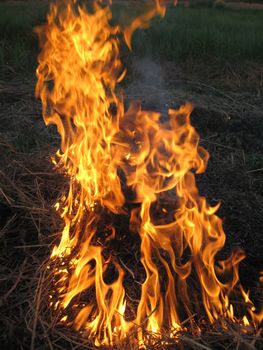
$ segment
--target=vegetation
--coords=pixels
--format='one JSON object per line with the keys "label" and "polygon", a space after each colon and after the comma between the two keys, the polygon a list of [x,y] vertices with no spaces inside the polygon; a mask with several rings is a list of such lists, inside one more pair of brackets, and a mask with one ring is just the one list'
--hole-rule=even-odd
{"label": "vegetation", "polygon": [[[148,55],[167,60],[183,61],[190,58],[209,62],[215,58],[232,62],[237,62],[251,60],[259,62],[263,60],[263,24],[261,11],[222,9],[203,7],[186,8],[179,6],[169,8],[165,19],[155,19],[151,28],[144,30],[138,30],[135,34],[133,40],[133,51],[135,56],[143,56]],[[0,74],[7,75],[13,70],[17,72],[32,72],[35,68],[38,49],[37,40],[33,30],[36,25],[44,21],[48,6],[42,2],[32,5],[21,3],[10,4],[6,3],[0,4],[0,29],[1,33],[0,42]],[[126,4],[122,5],[114,5],[114,17],[119,20],[125,20],[137,11],[136,7],[128,8]]]}
{"label": "vegetation", "polygon": [[145,31],[138,31],[135,36],[134,41],[135,52],[149,53],[155,55],[159,55],[163,58],[173,60],[173,59],[182,60],[190,56],[196,59],[204,59],[216,57],[225,60],[237,61],[244,60],[263,60],[263,35],[262,37],[263,28],[262,13],[255,11],[247,11],[241,10],[237,11],[225,10],[223,12],[213,8],[192,8],[186,9],[182,7],[170,8],[164,19],[157,19],[152,27]]}
{"label": "vegetation", "polygon": [[40,3],[28,5],[24,3],[0,3],[0,33],[1,31],[0,40],[0,73],[4,77],[14,71],[17,72],[32,72],[36,66],[36,59],[38,48],[37,38],[33,32],[33,28],[39,23],[44,21],[48,8],[47,4],[42,4]]}

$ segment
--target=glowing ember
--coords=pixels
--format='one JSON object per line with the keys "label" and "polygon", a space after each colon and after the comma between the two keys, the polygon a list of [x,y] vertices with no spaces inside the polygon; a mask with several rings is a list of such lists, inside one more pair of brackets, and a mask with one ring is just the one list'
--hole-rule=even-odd
{"label": "glowing ember", "polygon": [[[69,180],[69,188],[54,206],[64,222],[64,227],[59,245],[54,247],[49,268],[53,270],[55,278],[54,290],[50,296],[50,306],[59,312],[60,321],[79,330],[94,340],[95,345],[108,345],[123,339],[130,334],[142,345],[145,339],[145,331],[159,333],[165,330],[173,337],[180,328],[181,322],[194,313],[205,313],[209,322],[226,318],[248,325],[259,321],[260,316],[254,314],[255,308],[239,282],[238,265],[245,255],[238,250],[227,260],[215,263],[215,255],[224,247],[225,237],[221,220],[215,214],[218,208],[209,206],[205,199],[199,195],[195,182],[195,175],[205,171],[209,155],[199,144],[199,136],[190,123],[191,104],[187,104],[178,110],[168,110],[169,118],[163,122],[159,113],[144,111],[134,102],[125,112],[122,98],[116,95],[115,86],[124,76],[119,55],[121,33],[130,47],[131,35],[136,28],[146,26],[156,14],[164,15],[166,9],[157,1],[147,13],[133,21],[129,27],[122,30],[109,24],[111,12],[109,7],[103,8],[95,2],[92,13],[75,5],[73,1],[65,5],[51,5],[47,25],[37,28],[41,49],[37,77],[36,95],[42,99],[44,119],[47,125],[55,124],[61,137],[61,147],[53,161]],[[137,235],[140,262],[133,266],[119,257],[110,246],[119,241],[119,245],[124,245],[124,241]],[[137,293],[136,301],[130,297],[126,279],[132,277]],[[246,307],[243,312],[237,309],[233,302],[237,297]],[[137,282],[135,276],[139,270],[141,279]],[[128,223],[123,225],[114,225],[121,220]]]}

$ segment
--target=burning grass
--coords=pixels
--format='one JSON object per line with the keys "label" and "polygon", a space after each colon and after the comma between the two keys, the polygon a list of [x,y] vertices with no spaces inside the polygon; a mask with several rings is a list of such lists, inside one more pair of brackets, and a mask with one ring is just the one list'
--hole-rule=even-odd
{"label": "burning grass", "polygon": [[[52,313],[49,307],[49,295],[54,281],[54,277],[48,268],[50,252],[61,230],[62,225],[55,211],[51,209],[51,205],[61,191],[66,185],[62,176],[54,173],[51,165],[47,162],[48,152],[26,154],[19,152],[13,152],[13,147],[5,147],[5,160],[9,162],[9,166],[4,169],[1,175],[1,213],[5,215],[5,219],[1,225],[1,279],[2,283],[0,324],[1,328],[1,340],[3,349],[17,348],[32,349],[95,349],[90,339],[83,338],[77,333],[60,324],[56,325],[56,314]],[[183,329],[177,337],[172,339],[164,332],[160,335],[148,333],[147,337],[149,344],[148,349],[174,349],[175,346],[184,349],[259,349],[262,344],[261,332],[255,333],[252,328],[237,325],[227,321],[227,327],[223,328],[219,323],[209,327],[199,315],[194,314],[191,318],[182,323]],[[214,145],[216,162],[209,171],[210,184],[207,190],[214,193],[213,179],[221,168],[222,186],[225,202],[233,203],[233,189],[227,173],[229,169],[223,169],[222,164],[222,159],[230,154],[230,150]],[[254,231],[254,236],[250,235],[249,240],[254,242],[254,248],[250,247],[247,252],[250,256],[251,265],[243,266],[244,276],[243,282],[252,290],[253,300],[261,302],[260,287],[253,284],[246,274],[246,269],[250,268],[254,277],[256,273],[253,269],[258,250],[260,231]],[[128,266],[131,261],[139,262],[129,241],[123,240],[122,245],[122,260],[124,268],[131,277],[128,287],[131,298],[135,297],[132,292],[136,286],[134,282],[137,276],[133,276]],[[253,206],[251,194],[244,185],[245,199],[239,191],[235,200],[241,205],[240,211],[250,223],[258,220],[254,209],[249,214],[245,210],[245,204],[250,197]],[[117,349],[135,349],[132,336],[113,348]],[[232,216],[233,221],[242,228],[242,220],[240,214],[230,211],[227,216]],[[235,244],[242,244],[242,236],[236,237],[231,234],[231,224],[229,242],[231,247]],[[206,179],[202,179],[200,183],[209,184]],[[257,175],[252,173],[253,181],[257,179]],[[135,238],[134,245],[139,243]]]}
{"label": "burning grass", "polygon": [[[35,102],[32,84],[20,80],[6,83],[1,88],[3,98],[0,112],[1,124],[1,176],[0,180],[1,198],[1,280],[2,284],[0,324],[2,348],[60,349],[93,348],[90,342],[62,325],[54,325],[54,316],[50,311],[48,303],[52,276],[48,271],[49,255],[54,243],[58,239],[62,224],[52,206],[59,194],[67,184],[61,175],[55,173],[53,167],[49,161],[49,156],[57,146],[58,142],[55,132],[47,133],[47,129],[43,124],[39,104]],[[236,244],[245,250],[248,257],[241,266],[240,272],[242,284],[247,286],[255,303],[260,305],[262,301],[261,287],[256,281],[257,274],[261,270],[262,220],[262,162],[256,155],[262,152],[262,143],[259,134],[263,127],[261,115],[248,105],[246,112],[241,113],[239,99],[233,94],[228,93],[229,98],[213,95],[209,101],[204,100],[204,96],[209,96],[209,86],[197,90],[194,81],[190,94],[203,105],[197,107],[192,116],[192,121],[202,135],[201,141],[212,155],[208,171],[197,180],[201,190],[211,202],[221,200],[222,204],[219,215],[223,217],[227,238],[226,255]],[[182,331],[179,344],[186,349],[259,349],[262,344],[262,336],[231,323],[224,330],[219,324],[210,328],[203,325],[199,315],[194,316],[183,324],[191,328],[187,331]],[[176,340],[172,340],[164,333],[161,338],[155,339],[155,334],[148,334],[152,343],[149,349],[161,349],[174,348],[175,344],[180,348]],[[139,261],[128,243],[123,252],[122,262],[128,267],[129,261]],[[128,338],[126,344],[115,345],[120,349],[134,349]],[[176,94],[181,102],[185,97],[185,91],[177,89]],[[127,274],[131,276],[131,291],[134,287],[133,278],[127,269]],[[198,332],[197,324],[203,329],[202,333]],[[28,149],[28,138],[33,138]],[[149,103],[145,95],[144,104]],[[166,340],[166,346],[161,342]],[[256,107],[255,100],[252,105]],[[19,135],[20,141],[16,142]]]}
{"label": "burning grass", "polygon": [[[54,173],[50,167],[47,168],[46,156],[42,154],[27,155],[23,154],[15,154],[15,165],[11,162],[9,170],[5,169],[9,176],[2,176],[1,189],[10,204],[8,208],[9,213],[8,218],[1,230],[2,241],[1,250],[1,280],[5,282],[5,289],[1,298],[2,308],[1,318],[2,344],[4,348],[17,347],[36,349],[48,349],[75,348],[92,349],[92,341],[80,338],[78,334],[60,325],[54,325],[56,320],[49,308],[49,300],[50,290],[54,281],[54,277],[47,267],[49,263],[48,259],[53,240],[57,238],[50,233],[61,230],[57,216],[54,211],[50,210],[50,205],[65,184],[62,178]],[[164,333],[155,339],[156,335],[149,333],[147,337],[150,345],[148,349],[168,349],[176,346],[188,349],[225,349],[229,347],[240,349],[258,349],[262,340],[259,333],[255,335],[250,327],[240,327],[229,322],[226,329],[216,324],[210,328],[196,314],[190,319],[186,320],[183,324],[189,331],[183,330],[176,339],[172,339]],[[136,261],[132,247],[127,240],[122,249],[123,262],[127,269],[130,260]],[[125,342],[115,346],[116,349],[134,349],[132,339],[127,338]],[[133,280],[128,287],[131,291],[135,288]]]}
{"label": "burning grass", "polygon": [[[102,69],[102,75],[111,88],[105,98],[103,89],[101,89],[100,78],[93,81],[93,94],[89,94],[90,104],[94,103],[97,107],[88,112],[83,114],[81,109],[88,105],[81,103],[83,88],[81,84],[74,84],[71,79],[59,79],[64,77],[59,73],[55,82],[53,94],[48,84],[46,91],[44,82],[53,69],[52,61],[48,63],[51,70],[45,70],[46,64],[41,65],[46,60],[55,58],[48,53],[52,51],[52,40],[47,46],[43,40],[42,44],[46,49],[47,56],[41,54],[40,59],[40,65],[38,72],[39,81],[37,91],[41,95],[44,106],[47,99],[49,105],[47,109],[44,108],[44,116],[46,120],[55,122],[62,137],[62,152],[59,156],[62,164],[62,173],[68,172],[68,176],[54,175],[50,168],[46,170],[50,165],[43,165],[47,154],[54,153],[49,147],[45,155],[37,150],[40,146],[36,139],[35,152],[27,154],[17,150],[21,143],[15,145],[15,138],[11,131],[0,144],[9,151],[3,157],[3,161],[7,161],[11,153],[15,158],[3,171],[0,185],[3,201],[2,210],[8,218],[3,222],[2,235],[7,236],[15,229],[14,239],[22,239],[22,244],[14,246],[12,239],[7,247],[4,239],[3,253],[3,275],[8,275],[7,271],[16,270],[10,276],[16,275],[14,280],[6,278],[7,284],[2,300],[5,311],[9,311],[13,319],[16,309],[21,315],[27,306],[28,310],[23,321],[26,326],[23,331],[22,340],[15,340],[15,344],[32,348],[43,347],[42,343],[45,338],[48,349],[68,347],[93,348],[93,344],[101,345],[110,344],[112,348],[138,348],[138,337],[146,348],[161,349],[173,348],[177,346],[183,348],[201,348],[205,349],[230,347],[235,346],[239,348],[255,348],[260,345],[261,339],[260,331],[255,331],[252,321],[248,326],[248,321],[238,322],[228,320],[233,317],[224,293],[219,295],[223,298],[215,304],[215,297],[209,298],[214,283],[198,284],[198,275],[204,276],[204,265],[200,272],[198,261],[195,261],[196,269],[196,275],[187,275],[187,283],[189,288],[196,291],[191,296],[192,311],[182,314],[179,309],[173,312],[168,309],[167,320],[174,317],[180,312],[180,330],[177,322],[169,321],[167,327],[163,326],[162,315],[162,300],[166,287],[169,292],[165,293],[167,300],[165,307],[169,304],[173,305],[174,296],[171,285],[176,281],[174,276],[168,275],[173,268],[168,264],[173,264],[172,255],[172,249],[164,245],[165,250],[153,244],[154,250],[146,250],[148,242],[147,240],[148,230],[158,230],[161,226],[156,225],[167,225],[167,220],[162,221],[160,209],[171,214],[170,220],[174,219],[169,207],[182,203],[178,208],[187,214],[187,207],[182,206],[184,198],[188,198],[188,189],[193,194],[194,204],[199,201],[198,194],[195,190],[195,185],[193,181],[193,174],[186,175],[185,182],[180,183],[182,176],[178,181],[182,189],[176,197],[170,197],[166,190],[164,199],[157,197],[161,200],[156,201],[150,196],[150,204],[147,209],[147,197],[156,187],[153,183],[153,190],[144,191],[140,185],[141,181],[135,182],[135,187],[139,186],[137,192],[131,193],[129,186],[138,175],[139,179],[144,166],[144,162],[137,164],[138,170],[136,177],[133,176],[134,164],[129,164],[130,158],[137,162],[140,158],[139,148],[141,133],[133,140],[134,133],[128,133],[133,126],[140,131],[141,119],[148,116],[138,110],[135,105],[125,116],[127,124],[123,120],[123,124],[117,125],[120,129],[113,143],[117,145],[115,151],[121,150],[124,144],[130,137],[131,142],[125,146],[130,148],[130,153],[124,163],[121,159],[118,170],[122,169],[124,177],[120,173],[116,174],[121,182],[121,188],[112,175],[112,171],[117,169],[109,168],[109,157],[111,153],[107,154],[107,143],[111,138],[106,138],[94,144],[94,152],[98,150],[98,146],[102,146],[104,153],[99,153],[88,155],[92,147],[85,147],[86,152],[78,154],[75,147],[81,146],[82,141],[87,142],[93,141],[92,135],[97,134],[96,142],[100,137],[98,126],[103,124],[106,137],[113,134],[106,122],[109,114],[113,113],[112,120],[116,114],[121,119],[121,102],[114,94],[115,78],[111,82],[110,77],[114,77],[119,68],[118,55],[114,41],[110,41],[111,45],[106,47],[114,50],[113,56],[109,56],[111,64],[111,70],[104,71],[104,63],[107,62],[108,56],[103,60],[96,61],[96,65],[92,64],[85,77],[89,77],[89,73],[99,78]],[[182,131],[182,127],[186,127],[184,135],[176,144],[178,155],[176,162],[180,160],[180,155],[185,146],[184,142],[189,141],[189,147],[187,155],[195,155],[196,143],[198,138],[188,122],[188,109],[182,109],[180,113],[172,112],[176,114],[172,120],[171,128],[174,127],[177,132],[174,137]],[[74,129],[70,123],[60,124],[60,118],[85,115],[96,117],[95,113],[99,112],[98,119],[102,114],[105,118],[99,123],[92,124],[95,131],[86,139],[81,139],[84,134],[80,131],[86,128],[80,120],[76,121]],[[84,162],[92,158],[92,166],[96,165],[96,170],[100,170],[92,177],[79,177],[79,184],[74,181],[68,184],[68,178],[73,178],[74,171],[79,169],[79,163],[82,156]],[[146,127],[150,130],[151,137],[160,141],[152,144],[161,144],[158,132],[168,137],[172,134],[170,129],[159,129],[160,125],[154,124],[157,120],[157,114],[148,112],[153,118]],[[104,317],[114,315],[105,326],[107,334],[104,330],[105,318],[99,321],[95,327],[103,327],[97,330],[93,325],[95,312],[104,305]],[[56,97],[63,98],[63,94],[56,94],[57,86],[59,91],[65,91],[69,88],[77,92],[71,96],[78,96],[74,101],[69,99],[70,94],[65,93],[67,104],[57,103]],[[179,255],[183,262],[174,261],[178,266],[191,261],[192,256],[198,256],[199,252],[186,250],[184,254]],[[206,153],[199,147],[195,161],[201,166]],[[260,304],[260,297],[257,293],[256,281],[252,287],[252,297],[255,301],[255,305]],[[107,108],[107,98],[117,104],[117,112]],[[152,162],[145,169],[150,172],[154,170],[154,166],[159,166],[159,157],[156,164],[154,156]],[[125,308],[119,306],[119,302],[123,303],[123,296],[119,299],[118,292],[125,288]],[[187,295],[179,293],[178,297],[182,298],[186,311],[189,305]],[[86,274],[76,284],[75,273],[76,267],[80,272]],[[123,197],[118,191],[123,191],[124,198],[138,197],[137,204],[133,201],[123,202]],[[52,259],[47,258],[50,254],[50,250],[60,238],[62,230],[63,234],[61,243],[52,250]],[[160,188],[168,186],[166,182],[161,180],[157,184],[156,193],[160,193]],[[19,294],[19,301],[11,304],[6,302],[15,296],[14,290]],[[63,325],[65,321],[76,328],[78,333],[66,329]],[[207,223],[207,227],[213,228],[218,219],[214,217]],[[240,294],[235,296],[233,302],[236,306],[239,302],[244,305]],[[54,66],[61,68],[63,73],[68,72],[67,67],[62,65],[67,62],[62,61],[60,65],[56,66],[57,59]],[[65,213],[59,216],[53,208],[52,203],[56,203],[56,209],[62,208]],[[73,233],[68,238],[67,227],[67,219],[70,219],[70,223]],[[158,172],[165,177],[167,173],[163,169],[171,163],[165,165],[164,162]],[[11,322],[4,316],[2,329],[6,329]],[[219,223],[215,238],[223,235]],[[169,147],[163,152],[158,155],[162,158],[169,153]],[[107,302],[114,302],[117,306],[107,309]],[[158,274],[158,282],[155,278],[155,285],[151,284],[152,276]],[[214,321],[212,326],[208,324],[206,314]],[[4,342],[10,346],[10,336],[6,335]],[[83,203],[87,206],[88,210],[79,211]],[[117,152],[113,160],[113,166],[119,158]],[[137,215],[140,209],[143,214],[140,221]],[[253,174],[261,171],[260,167],[252,170]],[[112,192],[111,185],[114,189],[114,195],[108,196],[108,192]],[[145,181],[151,183],[152,178],[146,176]],[[217,286],[222,284],[210,276]],[[153,222],[151,218],[151,209],[155,213]],[[166,242],[162,243],[163,236],[159,236],[160,246]],[[226,311],[220,312],[220,302]],[[15,266],[9,263],[13,258],[16,262]],[[208,205],[207,220],[211,214]],[[120,332],[125,332],[126,323],[129,327],[126,334]],[[77,33],[81,33],[82,22],[80,25]],[[173,176],[181,169],[176,167]],[[93,253],[95,259],[87,260]],[[186,157],[183,157],[184,163],[187,169]],[[100,209],[104,206],[108,207],[108,211]],[[85,246],[89,246],[88,255],[86,253]],[[72,71],[77,74],[79,66]],[[184,193],[184,184],[188,184],[186,191]],[[92,279],[94,270],[96,274],[96,279]],[[97,50],[99,55],[106,50]],[[60,83],[64,84],[64,88],[60,90]],[[111,335],[111,328],[115,323],[115,327]],[[215,142],[211,143],[217,146],[222,144]],[[124,210],[119,211],[118,206],[122,206]],[[31,233],[37,233],[32,240]],[[211,142],[207,137],[203,142]],[[214,261],[209,268],[213,270]],[[233,264],[239,259],[237,254],[237,260],[232,260]],[[203,293],[203,302],[199,299]],[[223,260],[223,255],[216,259]],[[227,284],[223,284],[222,289],[226,288]],[[189,152],[194,145],[193,153]],[[127,214],[131,215],[131,223]],[[225,318],[225,312],[227,312],[228,319]],[[218,344],[214,344],[216,336]],[[21,249],[20,254],[14,253]],[[97,187],[103,192],[97,192]],[[64,193],[64,199],[59,194]],[[185,224],[191,220],[191,215]],[[68,154],[71,162],[67,161]],[[107,162],[103,163],[106,155]],[[83,59],[90,56],[83,55]],[[72,60],[77,64],[79,60]],[[65,196],[69,192],[67,201]],[[159,301],[155,301],[156,294]],[[87,165],[84,170],[90,169]],[[94,201],[100,204],[95,206]],[[191,206],[190,211],[196,208]],[[69,280],[65,273],[70,275]],[[73,113],[74,108],[79,109]],[[125,309],[125,322],[123,315]],[[77,129],[82,124],[82,129]],[[167,181],[172,181],[170,176]],[[205,241],[206,237],[200,236]],[[71,251],[67,252],[70,245]],[[161,286],[156,289],[156,284]],[[140,315],[138,310],[143,310]],[[147,144],[147,138],[143,144]],[[106,185],[102,182],[106,179]],[[87,187],[85,181],[89,181]],[[181,287],[185,285],[181,281]],[[86,327],[82,327],[84,321]],[[204,191],[208,190],[205,185]],[[75,208],[72,213],[71,207]],[[246,158],[243,156],[244,164]],[[95,183],[98,179],[99,185]],[[141,245],[143,240],[145,246]],[[147,220],[147,213],[150,215]],[[245,283],[246,288],[250,287]],[[51,116],[46,114],[51,112]],[[134,145],[133,141],[138,141]],[[107,169],[112,170],[107,173]],[[80,176],[77,171],[76,176]],[[162,205],[158,209],[158,204]],[[79,271],[76,275],[78,279]],[[205,287],[205,291],[200,289]],[[73,292],[73,297],[69,294]],[[83,316],[83,311],[87,313]],[[37,162],[35,157],[39,158]],[[84,212],[88,214],[83,216]],[[76,157],[77,153],[80,158]],[[95,269],[99,270],[98,274]],[[85,63],[84,69],[87,67]],[[74,168],[75,162],[77,166]],[[101,273],[99,269],[103,269]],[[209,313],[213,310],[213,314]]]}

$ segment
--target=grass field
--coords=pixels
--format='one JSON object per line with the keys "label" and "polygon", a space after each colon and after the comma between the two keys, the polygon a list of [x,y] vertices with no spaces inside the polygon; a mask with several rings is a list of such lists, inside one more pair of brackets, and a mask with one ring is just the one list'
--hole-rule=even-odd
{"label": "grass field", "polygon": [[[226,257],[237,246],[245,250],[247,257],[241,264],[240,273],[242,284],[251,291],[251,296],[256,306],[262,304],[262,289],[257,280],[259,271],[263,270],[262,260],[263,194],[263,23],[263,12],[248,10],[217,9],[203,6],[169,8],[165,19],[154,19],[152,28],[136,31],[133,40],[133,54],[123,47],[122,55],[128,68],[127,80],[123,86],[126,102],[132,99],[140,100],[144,108],[165,112],[170,107],[177,107],[186,101],[192,102],[195,107],[191,120],[201,136],[201,145],[209,151],[211,157],[206,173],[196,177],[200,191],[212,205],[221,201],[219,212],[227,237],[226,246],[219,258]],[[54,171],[49,157],[56,152],[60,140],[54,128],[45,126],[41,114],[41,103],[34,97],[35,71],[37,64],[38,44],[32,28],[44,22],[48,8],[47,1],[22,2],[9,1],[0,3],[0,231],[0,349],[50,350],[69,349],[94,349],[92,344],[84,341],[68,328],[54,325],[47,298],[52,280],[47,280],[42,268],[49,262],[50,252],[63,226],[52,206],[66,185],[64,177]],[[249,328],[241,335],[238,328],[230,326],[226,329],[215,328],[200,337],[198,333],[194,338],[184,333],[186,349],[242,349],[257,350],[263,346],[262,336]],[[124,24],[143,9],[138,5],[124,3],[113,5],[114,21]],[[156,343],[154,350],[167,350],[164,346]],[[188,321],[194,324],[199,315]],[[131,250],[128,240],[126,250]],[[127,350],[120,346],[118,350]]]}
{"label": "grass field", "polygon": [[[232,63],[243,61],[263,62],[263,24],[261,11],[233,10],[220,10],[212,8],[185,8],[180,6],[175,8],[170,7],[165,18],[154,20],[150,29],[136,31],[133,40],[133,50],[135,56],[149,56],[165,60],[174,60],[178,62],[190,59],[205,61],[209,63],[215,59]],[[33,32],[33,27],[44,21],[48,6],[40,2],[30,6],[25,3],[0,3],[0,28],[1,32],[0,47],[0,57],[1,75],[5,76],[13,70],[17,72],[33,72],[36,66],[36,58],[38,50],[37,39]],[[125,4],[123,5],[115,5],[113,9],[115,21],[123,22],[129,20],[132,14],[139,11],[139,7],[132,4],[132,10]]]}
{"label": "grass field", "polygon": [[263,28],[262,13],[254,12],[223,10],[222,11],[208,8],[197,9],[195,8],[186,9],[181,7],[179,8],[171,8],[164,20],[156,20],[153,25],[149,30],[143,32],[141,31],[135,35],[134,42],[135,51],[147,54],[158,55],[165,59],[174,60],[183,60],[189,57],[200,60],[217,58],[234,62],[242,60],[263,60],[263,35],[262,37]]}

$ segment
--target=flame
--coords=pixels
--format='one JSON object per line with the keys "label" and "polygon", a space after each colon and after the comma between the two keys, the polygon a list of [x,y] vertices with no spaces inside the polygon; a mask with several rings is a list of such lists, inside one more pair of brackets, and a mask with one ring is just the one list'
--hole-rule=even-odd
{"label": "flame", "polygon": [[[195,181],[195,175],[205,171],[209,157],[208,152],[199,145],[199,136],[190,123],[191,105],[187,104],[177,110],[169,109],[167,119],[155,112],[145,111],[134,101],[125,112],[122,95],[116,93],[116,86],[125,76],[118,51],[123,37],[130,48],[132,33],[139,27],[145,27],[155,15],[165,15],[165,7],[158,1],[143,15],[137,18],[125,29],[110,25],[112,15],[109,7],[103,7],[95,1],[91,12],[69,0],[69,3],[52,4],[46,25],[37,28],[41,50],[38,60],[36,94],[42,100],[44,121],[47,125],[54,124],[61,138],[61,145],[53,161],[68,179],[69,187],[54,206],[64,222],[64,227],[59,244],[53,248],[49,269],[53,269],[55,280],[54,291],[50,296],[52,308],[58,310],[61,321],[85,333],[94,340],[95,345],[111,345],[132,333],[140,344],[144,343],[145,331],[159,333],[166,329],[174,336],[181,327],[181,322],[195,312],[205,312],[210,323],[223,317],[246,324],[254,320],[255,308],[240,284],[238,274],[238,264],[244,257],[243,251],[235,251],[228,260],[216,262],[216,254],[224,247],[225,237],[221,219],[215,215],[219,205],[211,207],[199,193]],[[140,236],[140,268],[145,273],[141,283],[138,303],[133,308],[133,317],[129,316],[130,304],[125,282],[129,269],[114,253],[108,253],[106,248],[110,242],[118,240],[121,234]],[[233,304],[235,296],[242,298],[247,305],[247,313],[235,315]],[[129,218],[128,233],[115,228],[113,218]]]}

